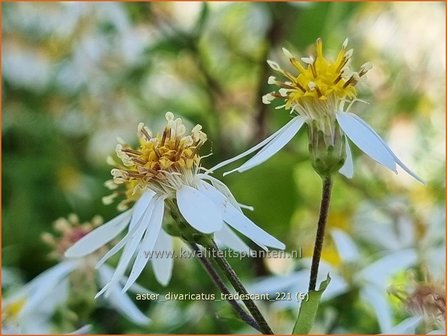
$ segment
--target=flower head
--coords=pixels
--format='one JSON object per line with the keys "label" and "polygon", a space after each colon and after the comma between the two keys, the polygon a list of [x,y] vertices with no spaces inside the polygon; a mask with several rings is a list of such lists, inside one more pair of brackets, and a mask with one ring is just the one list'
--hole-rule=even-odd
{"label": "flower head", "polygon": [[65,251],[84,236],[103,223],[102,217],[98,216],[93,217],[91,221],[83,223],[80,223],[78,216],[75,214],[71,214],[66,218],[60,218],[53,223],[54,230],[58,234],[54,234],[47,232],[43,233],[41,237],[44,242],[52,248],[50,255],[52,257],[59,260],[63,259]]}
{"label": "flower head", "polygon": [[[66,218],[60,218],[53,223],[54,234],[47,232],[42,235],[42,240],[52,248],[50,256],[58,260],[57,264],[42,273],[4,300],[2,308],[2,320],[7,327],[17,329],[19,333],[51,333],[50,324],[51,319],[61,306],[67,307],[77,313],[77,307],[82,306],[82,314],[88,314],[89,310],[94,308],[94,302],[92,298],[99,284],[100,288],[110,281],[114,270],[106,264],[95,270],[95,265],[98,260],[108,249],[105,245],[89,256],[75,260],[65,259],[64,252],[103,223],[100,216],[95,216],[89,221],[81,223],[77,215],[71,214]],[[129,297],[121,292],[122,285],[118,283],[113,286],[111,295],[106,302],[131,321],[140,325],[147,325],[151,321],[135,305]],[[148,290],[136,285],[131,289],[140,292]],[[120,282],[126,281],[126,278],[121,278]]]}
{"label": "flower head", "polygon": [[[222,182],[203,172],[199,150],[206,141],[206,137],[199,124],[193,128],[190,135],[185,135],[187,130],[180,119],[176,119],[170,111],[166,115],[167,124],[161,134],[155,136],[142,124],[138,125],[139,146],[136,150],[125,144],[117,145],[117,155],[122,163],[112,170],[113,180],[105,182],[110,189],[117,189],[118,185],[126,185],[125,200],[120,203],[119,210],[127,207],[130,202],[135,202],[131,208],[93,231],[81,239],[64,254],[68,257],[83,257],[99,249],[117,236],[127,227],[127,235],[98,261],[97,268],[123,247],[123,251],[115,273],[110,281],[97,295],[108,292],[124,274],[129,263],[135,257],[128,280],[123,290],[127,290],[136,280],[150,259],[158,282],[166,286],[171,276],[173,264],[173,243],[172,236],[178,236],[189,242],[199,242],[203,238],[211,235],[222,244],[234,249],[248,251],[248,247],[234,232],[230,227],[242,233],[262,247],[284,248],[284,244],[260,228],[244,215],[241,208],[228,188]],[[105,203],[109,203],[120,193],[115,190],[112,195],[105,198]],[[166,220],[164,215],[171,215]]]}
{"label": "flower head", "polygon": [[430,325],[437,328],[445,329],[446,298],[445,287],[444,283],[430,280],[430,276],[424,270],[424,275],[428,278],[423,281],[417,281],[413,275],[411,276],[409,285],[404,289],[393,287],[389,288],[389,292],[399,299],[404,305],[408,312],[413,315],[422,317],[425,321],[427,326]]}
{"label": "flower head", "polygon": [[[207,139],[206,134],[201,131],[201,125],[195,125],[190,134],[186,135],[186,128],[180,118],[174,119],[172,112],[167,112],[165,116],[167,123],[162,133],[153,136],[151,131],[141,122],[138,126],[139,147],[135,149],[127,144],[117,144],[116,149],[116,155],[123,163],[119,164],[113,163],[118,167],[110,171],[114,179],[105,183],[111,190],[122,184],[126,185],[126,200],[120,204],[121,209],[125,207],[128,202],[137,200],[142,192],[149,189],[168,198],[175,198],[175,192],[185,184],[190,185],[194,183],[194,178],[199,169],[201,160],[199,153],[200,149]],[[110,201],[119,193],[114,193],[110,196],[105,198],[105,203]]]}
{"label": "flower head", "polygon": [[400,160],[392,151],[381,137],[365,122],[356,115],[348,111],[354,102],[358,101],[356,87],[359,82],[372,67],[370,63],[364,63],[356,73],[350,70],[351,57],[353,53],[352,49],[347,50],[347,40],[343,43],[342,47],[334,61],[327,59],[323,54],[323,45],[321,39],[317,39],[315,56],[311,56],[298,60],[288,50],[282,49],[298,73],[296,75],[282,69],[276,62],[268,61],[272,69],[285,77],[285,81],[279,81],[272,75],[267,82],[277,86],[281,89],[266,94],[263,98],[264,104],[269,104],[275,99],[283,100],[284,104],[277,107],[289,110],[293,117],[285,126],[252,148],[211,168],[212,171],[253,153],[258,153],[239,167],[223,175],[236,171],[242,172],[250,169],[264,162],[284,147],[298,132],[305,125],[307,126],[312,164],[316,172],[322,176],[327,176],[337,171],[349,178],[353,177],[353,160],[348,139],[352,141],[356,146],[373,159],[384,166],[397,173],[396,167],[399,166],[409,174],[419,181],[424,182],[406,166]]}
{"label": "flower head", "polygon": [[[324,105],[324,103],[332,103],[351,100],[355,99],[357,94],[356,86],[360,80],[371,68],[371,63],[365,63],[357,73],[350,70],[350,66],[353,49],[347,50],[348,40],[345,40],[339,53],[334,61],[328,60],[323,53],[323,44],[321,39],[317,39],[316,44],[316,52],[315,57],[311,56],[303,58],[299,60],[290,53],[287,49],[283,49],[284,54],[288,57],[297,74],[292,74],[282,69],[277,63],[270,61],[268,63],[272,69],[278,72],[285,77],[285,81],[278,81],[273,75],[269,79],[269,84],[273,84],[280,87],[279,92],[272,92],[264,96],[263,101],[268,104],[275,98],[283,99],[285,102],[284,108],[288,109],[294,109],[300,105],[304,107]],[[310,117],[316,118],[322,116],[309,114]],[[317,108],[313,111],[308,111],[318,113],[320,109]],[[331,109],[325,112],[331,112]]]}

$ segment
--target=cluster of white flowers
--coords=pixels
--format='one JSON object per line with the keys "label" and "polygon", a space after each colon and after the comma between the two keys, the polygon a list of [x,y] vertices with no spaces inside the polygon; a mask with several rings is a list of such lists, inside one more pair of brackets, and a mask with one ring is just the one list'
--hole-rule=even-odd
{"label": "cluster of white flowers", "polygon": [[[349,178],[353,177],[353,161],[349,141],[379,163],[395,172],[398,165],[417,180],[423,181],[403,164],[374,130],[349,109],[357,99],[356,85],[372,67],[368,62],[357,72],[350,71],[352,51],[347,49],[348,43],[346,39],[334,62],[324,57],[322,41],[318,39],[316,43],[316,55],[299,60],[284,48],[285,54],[297,72],[296,76],[284,70],[276,62],[268,61],[270,67],[284,77],[286,81],[280,81],[271,75],[267,83],[278,86],[280,90],[269,93],[262,98],[267,105],[277,98],[285,103],[277,108],[289,110],[293,117],[285,126],[252,148],[207,170],[202,167],[200,152],[208,137],[197,124],[188,135],[181,118],[175,118],[171,112],[166,112],[166,127],[155,135],[140,122],[137,130],[139,145],[135,148],[123,142],[116,146],[117,161],[111,158],[107,161],[115,166],[111,172],[113,179],[105,183],[113,192],[104,198],[104,203],[109,204],[124,195],[117,207],[123,212],[103,225],[80,225],[75,221],[59,221],[57,225],[63,237],[56,240],[53,236],[45,235],[45,240],[53,245],[59,263],[36,278],[5,302],[3,312],[10,327],[17,321],[38,321],[32,312],[45,301],[50,307],[47,311],[52,314],[61,300],[67,300],[69,275],[78,270],[92,272],[101,288],[95,298],[104,293],[112,306],[137,324],[147,324],[150,320],[136,307],[125,293],[128,290],[147,291],[135,283],[150,259],[157,282],[166,286],[171,279],[173,260],[169,253],[173,251],[173,237],[180,237],[191,244],[197,242],[197,237],[211,238],[232,249],[245,252],[250,249],[235,231],[245,236],[262,248],[284,249],[285,245],[259,227],[243,213],[244,206],[238,203],[225,184],[211,176],[212,172],[250,154],[257,152],[253,157],[239,167],[227,173],[246,171],[264,162],[284,147],[299,131],[303,126],[307,125],[313,167],[322,177],[338,171]],[[412,264],[416,257],[412,251],[400,251],[361,269],[353,280],[361,289],[359,294],[373,305],[384,332],[392,330],[392,325],[382,296],[384,292],[383,283],[372,283],[370,274],[399,260],[400,267],[404,268]],[[292,274],[277,287],[277,279],[264,281],[256,287],[262,291],[290,289],[300,289],[308,275],[306,270]],[[356,245],[343,232],[332,231],[333,238],[345,260],[356,263],[359,259]],[[343,293],[347,286],[343,277],[335,272],[325,298]],[[104,263],[122,249],[121,255],[115,270]],[[164,256],[149,257],[153,251],[168,251]],[[124,237],[117,242],[113,241],[127,228]],[[25,322],[19,329],[29,330]],[[115,244],[111,249],[105,248],[110,243]],[[130,264],[130,273],[125,276]]]}

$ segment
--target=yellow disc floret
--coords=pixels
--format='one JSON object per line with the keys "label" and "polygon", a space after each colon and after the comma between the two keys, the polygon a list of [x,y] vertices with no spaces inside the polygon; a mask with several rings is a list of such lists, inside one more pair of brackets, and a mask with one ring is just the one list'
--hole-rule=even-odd
{"label": "yellow disc floret", "polygon": [[283,49],[284,53],[289,59],[291,63],[298,73],[294,75],[280,68],[278,64],[268,60],[269,65],[276,71],[286,77],[286,81],[277,81],[274,75],[270,77],[268,83],[278,85],[280,88],[278,92],[271,92],[263,97],[263,101],[267,104],[275,98],[280,98],[285,100],[285,109],[293,109],[298,105],[305,105],[309,103],[309,99],[323,102],[329,100],[353,100],[356,96],[356,86],[362,76],[363,77],[372,66],[368,63],[364,64],[357,73],[349,70],[351,59],[353,53],[352,49],[347,50],[347,39],[344,43],[335,60],[333,61],[326,59],[323,54],[323,45],[321,39],[317,39],[315,57],[302,58],[301,61],[296,58],[287,50]]}
{"label": "yellow disc floret", "polygon": [[[126,184],[126,201],[122,204],[136,200],[141,192],[147,189],[162,193],[168,194],[194,177],[199,167],[201,158],[198,152],[207,139],[206,134],[201,131],[202,127],[198,124],[192,129],[191,134],[187,135],[185,126],[180,118],[174,119],[172,112],[166,112],[167,124],[161,134],[153,136],[150,130],[141,122],[138,126],[139,147],[135,149],[126,144],[118,144],[116,148],[116,154],[123,164],[119,165],[115,164],[116,168],[111,171],[114,180],[105,183],[111,189],[115,189],[118,184]],[[119,193],[115,193],[104,198],[104,203],[110,203]]]}

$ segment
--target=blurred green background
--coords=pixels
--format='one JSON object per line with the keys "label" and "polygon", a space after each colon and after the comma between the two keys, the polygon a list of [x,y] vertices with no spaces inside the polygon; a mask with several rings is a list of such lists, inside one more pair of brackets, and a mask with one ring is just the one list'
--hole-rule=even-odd
{"label": "blurred green background", "polygon": [[[133,144],[136,140],[136,127],[141,120],[153,130],[160,130],[166,110],[188,120],[189,126],[201,123],[210,140],[201,154],[214,153],[202,162],[209,167],[248,148],[280,127],[288,120],[288,112],[263,105],[260,97],[271,90],[266,81],[272,73],[265,61],[270,58],[287,67],[287,62],[280,49],[284,46],[299,56],[307,56],[317,36],[323,39],[326,54],[334,57],[346,36],[354,50],[354,68],[368,61],[374,65],[358,96],[370,104],[355,104],[353,110],[369,123],[386,139],[397,155],[428,183],[423,186],[403,173],[396,176],[355,150],[355,177],[350,181],[341,176],[336,179],[329,226],[340,228],[352,236],[366,256],[379,248],[362,240],[362,234],[375,226],[374,219],[357,221],[359,210],[367,204],[374,204],[370,212],[379,211],[390,217],[390,226],[401,214],[410,217],[408,225],[419,228],[411,246],[415,246],[438,209],[444,214],[445,160],[445,11],[443,3],[217,3],[186,2],[158,3],[2,3],[2,69],[3,77],[2,108],[3,178],[2,201],[2,266],[17,271],[26,282],[54,264],[47,256],[49,250],[40,240],[41,232],[51,231],[53,220],[73,212],[86,221],[98,213],[107,220],[118,214],[114,206],[104,206],[100,199],[109,192],[102,184],[110,177],[110,168],[105,162],[107,155],[113,154],[118,136]],[[286,243],[289,250],[302,248],[305,256],[310,256],[319,203],[320,181],[308,161],[307,138],[303,132],[282,151],[263,165],[243,174],[234,174],[222,179],[240,202],[253,205],[256,211],[248,214],[257,224]],[[140,305],[155,322],[146,329],[136,327],[106,308],[98,310],[92,318],[96,332],[122,332],[223,333],[248,331],[233,316],[226,303],[186,302],[150,304],[146,302]],[[155,281],[149,266],[137,282],[155,291],[214,292],[213,286],[197,262],[190,260],[176,261],[173,278],[168,288],[161,288]],[[245,283],[270,273],[285,274],[295,267],[290,260],[253,260],[231,261]],[[355,319],[345,321],[344,330],[358,332],[379,332],[373,318],[366,310],[363,315],[372,323],[361,323]],[[297,311],[269,313],[273,328],[286,333]],[[322,257],[328,262],[338,266],[339,257],[329,237]],[[439,234],[431,245],[445,246],[443,216],[438,220]],[[401,213],[393,211],[393,202],[399,202]],[[355,311],[356,302],[346,302]]]}

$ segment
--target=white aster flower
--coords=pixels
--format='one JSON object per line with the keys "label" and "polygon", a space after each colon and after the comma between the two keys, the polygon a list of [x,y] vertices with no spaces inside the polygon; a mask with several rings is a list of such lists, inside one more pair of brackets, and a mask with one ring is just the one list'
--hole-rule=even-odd
{"label": "white aster flower", "polygon": [[[318,282],[323,281],[329,272],[331,279],[331,283],[322,295],[322,301],[326,301],[345,293],[353,288],[358,289],[360,298],[364,303],[370,306],[376,315],[381,332],[390,334],[393,330],[393,315],[388,290],[390,279],[396,274],[406,270],[417,263],[417,255],[414,249],[387,251],[376,260],[368,264],[363,263],[357,244],[346,233],[337,229],[333,229],[331,235],[342,263],[340,267],[321,261]],[[268,277],[253,285],[250,289],[255,293],[271,293],[280,292],[301,293],[307,292],[311,261],[308,257],[302,260],[304,268],[288,275]],[[296,309],[300,302],[293,301],[279,301],[274,303],[282,307]],[[345,270],[355,270],[354,274]]]}
{"label": "white aster flower", "polygon": [[[80,259],[78,260],[64,260],[42,273],[19,290],[9,297],[4,300],[2,306],[2,318],[4,323],[4,327],[14,330],[20,334],[32,333],[30,334],[50,333],[54,332],[50,322],[52,317],[59,307],[63,306],[70,299],[69,282],[69,276],[78,270],[86,267],[86,260]],[[112,294],[106,302],[112,308],[116,310],[132,322],[139,325],[146,325],[150,321],[135,305],[127,295],[122,293],[121,287],[117,284],[112,290]],[[110,279],[110,275],[115,271],[107,265],[103,265],[97,271],[96,278],[99,286],[104,286]],[[137,293],[148,292],[141,287],[135,285],[132,289]],[[125,282],[127,279],[123,278],[121,282]]]}
{"label": "white aster flower", "polygon": [[272,75],[267,82],[280,87],[279,91],[269,93],[263,97],[263,102],[268,105],[275,99],[284,100],[284,105],[278,107],[290,110],[293,117],[285,126],[255,146],[231,159],[222,162],[211,169],[212,171],[229,164],[252,153],[257,152],[253,157],[239,167],[227,173],[246,171],[262,163],[274,155],[281,149],[296,135],[303,125],[307,124],[314,169],[320,174],[326,175],[338,170],[342,174],[349,178],[353,177],[353,163],[351,151],[348,139],[366,154],[382,165],[397,173],[396,167],[399,166],[416,179],[422,182],[392,151],[381,137],[364,121],[355,114],[348,112],[350,107],[357,99],[356,85],[371,68],[371,63],[365,63],[358,72],[352,72],[349,68],[353,49],[347,50],[347,39],[344,43],[334,62],[324,58],[322,42],[319,38],[316,43],[316,57],[301,58],[302,63],[287,50],[282,49],[298,73],[294,75],[284,70],[275,62],[267,61],[271,68],[287,79],[283,82],[278,80]]}
{"label": "white aster flower", "polygon": [[[60,259],[59,263],[39,275],[3,301],[2,308],[2,319],[7,329],[14,330],[18,333],[51,333],[55,331],[50,319],[61,306],[66,305],[70,299],[71,287],[77,285],[83,286],[88,284],[70,282],[70,277],[82,272],[82,279],[95,281],[100,288],[106,285],[110,280],[114,270],[106,264],[95,270],[95,266],[98,256],[94,255],[74,260],[63,259],[63,255],[66,249],[79,239],[85,235],[101,222],[100,218],[96,217],[89,223],[79,224],[77,216],[71,214],[67,220],[62,218],[56,221],[54,227],[61,235],[57,237],[47,233],[43,235],[44,241],[53,247],[52,257]],[[122,286],[128,279],[122,276],[119,283],[114,285],[110,296],[105,302],[135,324],[142,325],[147,325],[151,321],[138,309],[127,295],[122,293]],[[136,283],[132,290],[136,292],[148,292]]]}
{"label": "white aster flower", "polygon": [[[150,258],[157,281],[164,286],[170,281],[173,266],[172,235],[184,237],[188,235],[214,234],[214,238],[229,247],[239,250],[247,250],[245,243],[234,233],[233,229],[238,231],[263,248],[269,247],[284,249],[285,245],[257,226],[245,215],[227,187],[221,182],[207,174],[200,173],[201,158],[198,152],[206,140],[206,134],[202,132],[200,124],[194,127],[190,135],[186,135],[186,129],[180,118],[176,119],[170,111],[166,115],[167,124],[162,134],[155,136],[142,124],[138,125],[139,146],[136,150],[125,144],[118,144],[117,155],[123,164],[112,170],[113,180],[106,183],[112,190],[123,183],[126,188],[126,199],[120,203],[119,208],[124,209],[129,202],[135,202],[133,207],[98,228],[80,240],[66,252],[66,257],[82,257],[100,248],[114,238],[127,227],[127,235],[98,262],[99,265],[123,248],[117,268],[110,282],[96,296],[109,291],[125,273],[133,257],[135,257],[128,280],[123,290],[127,290],[139,276]],[[174,219],[179,218],[178,223],[162,223],[165,212],[170,213]],[[120,193],[115,190],[112,195],[105,198],[105,202],[109,202]],[[163,251],[163,255],[152,253],[154,251]],[[181,217],[189,224],[186,226]]]}

